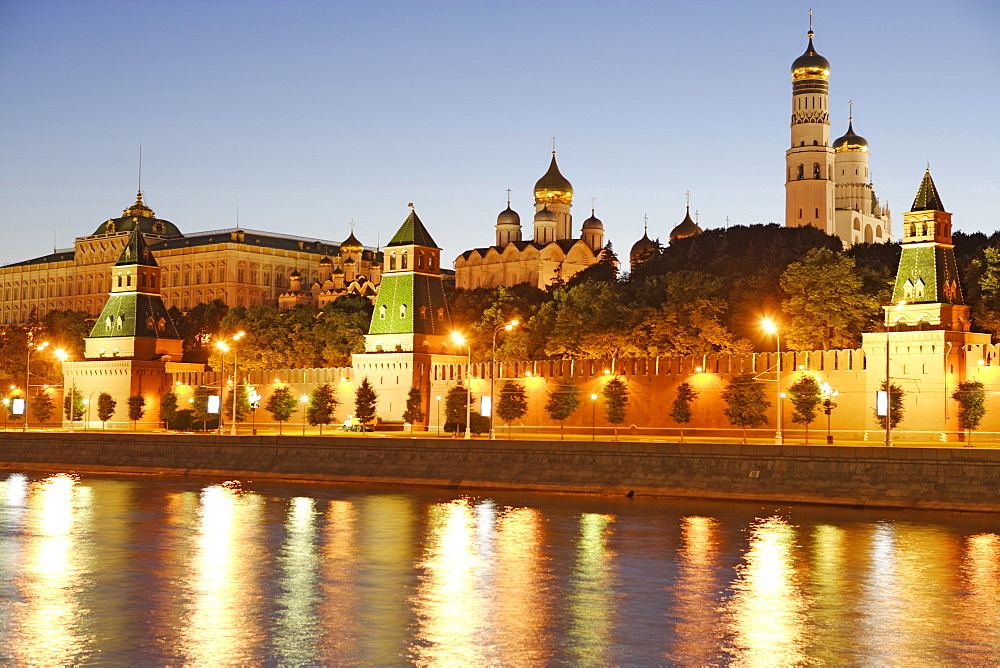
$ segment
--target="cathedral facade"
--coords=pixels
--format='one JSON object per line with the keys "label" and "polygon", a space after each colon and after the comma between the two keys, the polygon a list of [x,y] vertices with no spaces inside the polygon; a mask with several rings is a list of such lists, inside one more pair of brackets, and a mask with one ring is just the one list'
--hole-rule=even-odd
{"label": "cathedral facade", "polygon": [[559,171],[554,150],[549,169],[536,183],[534,189],[535,212],[533,219],[533,234],[531,240],[523,240],[520,216],[508,206],[497,217],[495,245],[468,250],[455,260],[456,287],[466,289],[527,283],[542,289],[563,283],[578,272],[596,263],[605,243],[603,223],[593,214],[582,224],[580,237],[574,237],[571,209],[574,195],[572,185]]}
{"label": "cathedral facade", "polygon": [[116,260],[133,230],[141,231],[161,267],[163,280],[159,287],[166,306],[186,311],[198,304],[218,299],[230,306],[293,306],[302,302],[320,306],[343,294],[359,294],[374,300],[381,277],[381,254],[377,249],[364,247],[352,233],[344,243],[236,228],[184,234],[171,222],[160,218],[144,203],[141,190],[135,203],[123,211],[122,217],[106,220],[92,234],[75,239],[74,247],[0,268],[0,325],[23,323],[56,310],[76,310],[95,316],[103,309],[110,288],[107,270]]}
{"label": "cathedral facade", "polygon": [[830,143],[829,85],[830,62],[815,50],[813,43],[814,33],[810,27],[806,52],[794,61],[791,68],[792,86],[791,145],[786,152],[786,226],[812,226],[839,237],[846,246],[858,243],[881,243],[891,241],[891,218],[888,206],[880,203],[874,192],[869,171],[869,143],[853,130],[853,111],[850,116],[847,133]]}

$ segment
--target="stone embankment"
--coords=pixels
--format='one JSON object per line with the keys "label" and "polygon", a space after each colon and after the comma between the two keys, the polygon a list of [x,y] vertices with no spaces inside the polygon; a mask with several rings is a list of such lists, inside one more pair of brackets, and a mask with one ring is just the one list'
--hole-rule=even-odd
{"label": "stone embankment", "polygon": [[677,443],[506,441],[363,437],[219,436],[110,433],[81,434],[0,432],[0,468],[12,469],[211,476],[353,483],[423,485],[468,489],[509,489],[580,493],[644,495],[969,511],[1000,512],[1000,449],[730,445],[682,444]]}

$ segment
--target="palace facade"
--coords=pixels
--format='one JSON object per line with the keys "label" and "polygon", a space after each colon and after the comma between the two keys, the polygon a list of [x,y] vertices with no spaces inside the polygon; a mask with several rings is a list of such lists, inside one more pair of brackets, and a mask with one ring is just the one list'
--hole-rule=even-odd
{"label": "palace facade", "polygon": [[160,218],[145,204],[140,190],[135,203],[123,211],[122,216],[102,222],[92,234],[75,239],[74,248],[0,267],[0,325],[23,323],[56,310],[76,310],[95,316],[102,310],[110,289],[108,268],[116,261],[133,229],[142,232],[161,269],[163,278],[160,288],[165,305],[185,312],[196,305],[218,299],[230,306],[264,305],[290,307],[303,302],[321,307],[342,294],[359,294],[374,301],[380,280],[382,256],[378,249],[362,246],[352,231],[346,242],[338,242],[237,228],[183,234],[172,222]]}

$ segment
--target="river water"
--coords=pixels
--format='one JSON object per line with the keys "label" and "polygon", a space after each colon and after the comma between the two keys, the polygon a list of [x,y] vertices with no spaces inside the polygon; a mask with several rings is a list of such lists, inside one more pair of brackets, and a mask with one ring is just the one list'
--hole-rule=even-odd
{"label": "river water", "polygon": [[6,664],[255,664],[578,665],[977,664],[1000,661],[1000,516],[654,499],[491,492],[462,494],[447,490],[142,477],[84,476],[1,472],[0,481],[0,662]]}

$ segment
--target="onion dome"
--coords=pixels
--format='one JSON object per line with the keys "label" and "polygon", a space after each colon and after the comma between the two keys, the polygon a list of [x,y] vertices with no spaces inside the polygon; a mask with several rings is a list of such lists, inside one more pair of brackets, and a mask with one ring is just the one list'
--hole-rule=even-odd
{"label": "onion dome", "polygon": [[547,204],[534,215],[534,223],[543,222],[550,222],[555,223],[557,219],[556,214],[549,209]]}
{"label": "onion dome", "polygon": [[352,252],[359,252],[363,251],[363,246],[358,239],[357,239],[352,231],[347,239],[340,246],[341,251]]}
{"label": "onion dome", "polygon": [[655,242],[648,238],[648,235],[645,231],[643,237],[633,244],[629,254],[630,260],[634,262],[642,262],[651,257],[659,252],[659,248]]}
{"label": "onion dome", "polygon": [[352,259],[349,258],[344,261],[344,266],[355,266],[357,263]]}
{"label": "onion dome", "polygon": [[838,152],[854,151],[861,152],[868,152],[868,141],[860,136],[856,135],[853,129],[853,121],[851,120],[846,134],[833,142],[832,147]]}
{"label": "onion dome", "polygon": [[98,235],[113,234],[123,232],[130,232],[138,228],[145,235],[150,235],[166,237],[171,236],[182,236],[178,228],[171,222],[156,218],[155,214],[143,201],[142,191],[138,191],[135,203],[123,211],[122,217],[108,220],[101,224],[93,234]]}
{"label": "onion dome", "polygon": [[816,52],[812,40],[814,34],[811,29],[808,34],[809,40],[808,46],[805,52],[792,63],[791,72],[793,80],[816,78],[828,79],[830,72],[830,64],[828,60]]}
{"label": "onion dome", "polygon": [[342,269],[338,268],[333,271],[333,276],[344,276],[344,272]]}
{"label": "onion dome", "polygon": [[289,274],[289,278],[294,279],[299,279],[301,278],[301,274],[298,270],[294,270]]}
{"label": "onion dome", "polygon": [[508,202],[507,208],[498,215],[497,222],[498,226],[503,225],[520,226],[520,218],[518,214],[510,208],[510,203]]}
{"label": "onion dome", "polygon": [[582,223],[582,230],[602,230],[604,229],[602,221],[598,219],[594,213],[594,211],[592,208],[592,215]]}
{"label": "onion dome", "polygon": [[688,205],[687,209],[685,219],[672,230],[669,237],[671,243],[677,240],[686,238],[701,234],[702,230],[692,219],[690,215],[690,209]]}
{"label": "onion dome", "polygon": [[333,263],[332,261],[329,257],[325,257],[320,260],[319,265],[321,267],[332,267]]}
{"label": "onion dome", "polygon": [[571,205],[573,198],[573,188],[569,181],[561,174],[557,164],[554,150],[548,171],[536,182],[534,189],[535,203],[557,203]]}

